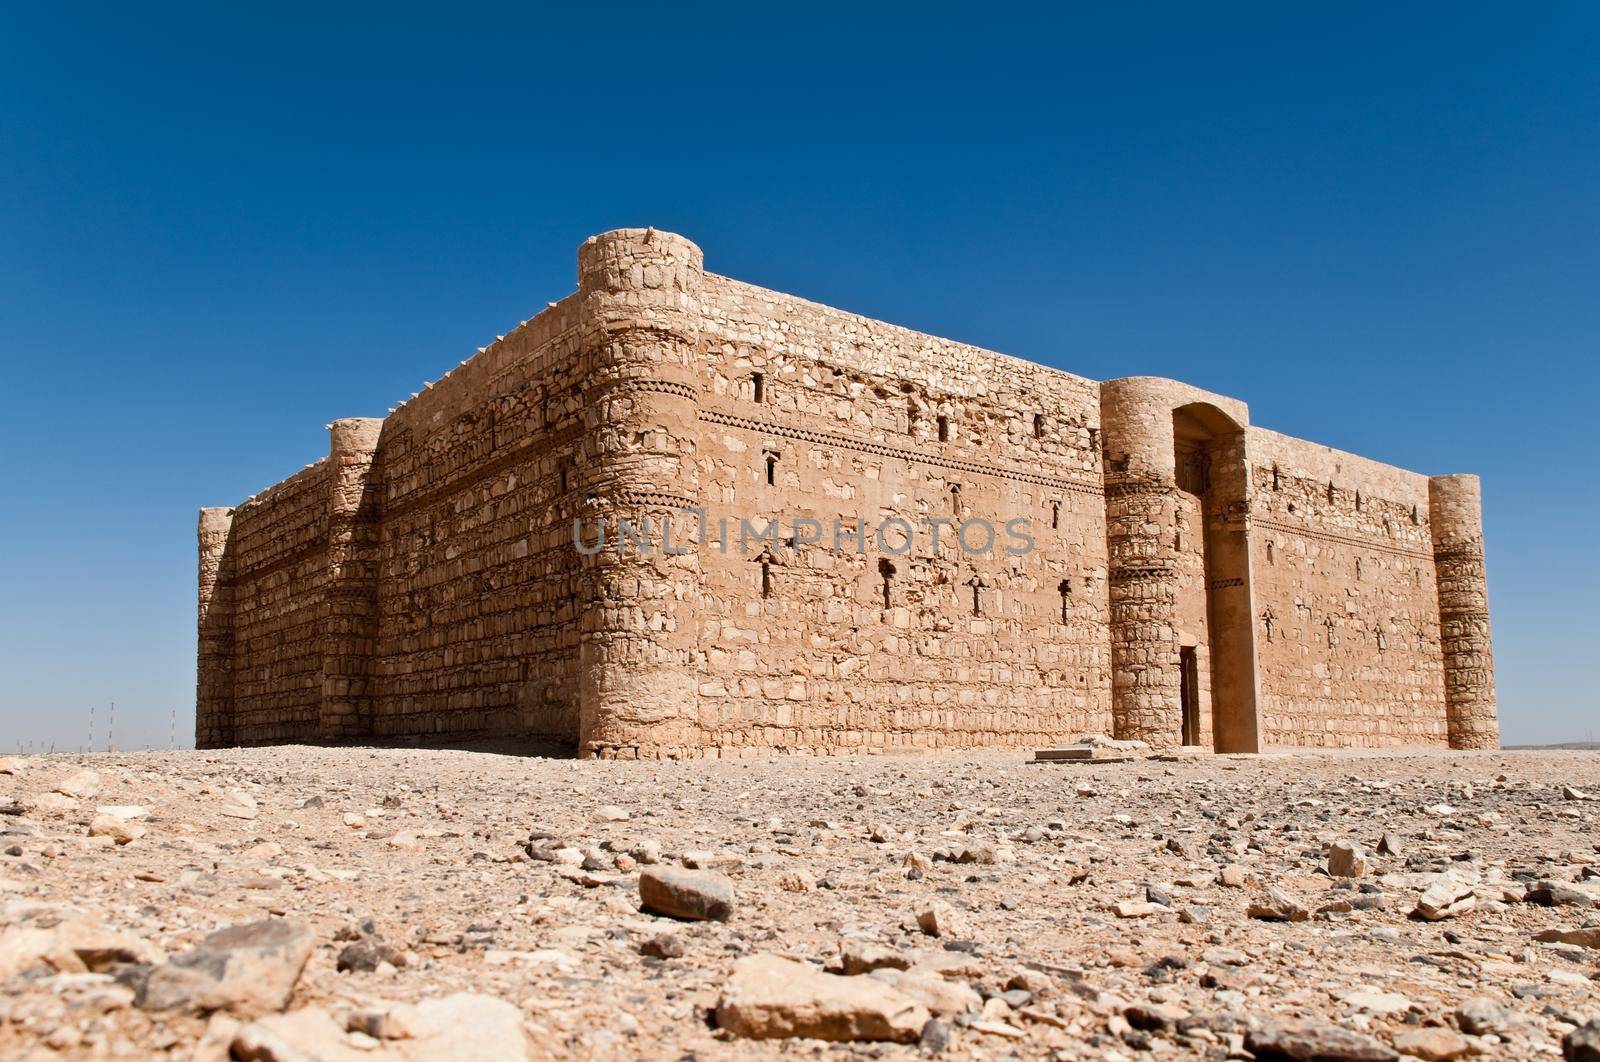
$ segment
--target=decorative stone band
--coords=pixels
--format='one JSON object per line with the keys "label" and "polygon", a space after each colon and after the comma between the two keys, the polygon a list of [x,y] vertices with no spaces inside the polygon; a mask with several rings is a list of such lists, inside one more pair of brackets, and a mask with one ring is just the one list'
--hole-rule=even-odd
{"label": "decorative stone band", "polygon": [[379,596],[375,585],[353,585],[336,584],[325,587],[323,595],[325,601],[345,601],[363,603],[376,602]]}
{"label": "decorative stone band", "polygon": [[700,410],[697,417],[702,421],[873,454],[917,463],[1045,486],[1065,491],[1100,497],[1105,493],[1098,484],[1049,477],[988,464],[927,454],[919,451],[822,431],[801,428],[709,410]]}
{"label": "decorative stone band", "polygon": [[320,538],[271,560],[241,570],[237,573],[235,581],[239,583],[254,582],[273,574],[296,567],[308,561],[314,560],[319,564],[325,563],[328,551],[328,544],[325,538]]}
{"label": "decorative stone band", "polygon": [[1481,567],[1485,564],[1483,545],[1481,539],[1439,549],[1432,554],[1440,563],[1456,563]]}
{"label": "decorative stone band", "polygon": [[1113,499],[1144,496],[1165,496],[1177,494],[1177,488],[1173,484],[1147,480],[1128,478],[1122,479],[1109,477],[1102,493],[1108,498]]}
{"label": "decorative stone band", "polygon": [[1144,565],[1140,566],[1115,566],[1108,572],[1108,582],[1113,585],[1141,581],[1172,578],[1176,577],[1177,569],[1171,565]]}
{"label": "decorative stone band", "polygon": [[1256,516],[1251,519],[1251,525],[1304,537],[1423,560],[1433,559],[1438,555],[1430,550],[1409,548],[1384,540],[1361,536],[1354,536],[1316,530],[1299,524]]}
{"label": "decorative stone band", "polygon": [[559,432],[534,436],[524,444],[509,448],[498,456],[476,467],[468,474],[435,482],[407,494],[396,494],[385,502],[384,519],[389,520],[426,506],[498,475],[521,463],[546,452],[560,450],[583,432],[582,425],[573,425]]}
{"label": "decorative stone band", "polygon": [[689,383],[649,378],[619,378],[599,383],[595,389],[599,392],[614,390],[625,390],[665,394],[694,401],[698,396],[698,389]]}
{"label": "decorative stone band", "polygon": [[624,491],[615,496],[615,506],[626,508],[665,508],[687,510],[694,509],[697,504],[694,499],[684,495],[660,492]]}

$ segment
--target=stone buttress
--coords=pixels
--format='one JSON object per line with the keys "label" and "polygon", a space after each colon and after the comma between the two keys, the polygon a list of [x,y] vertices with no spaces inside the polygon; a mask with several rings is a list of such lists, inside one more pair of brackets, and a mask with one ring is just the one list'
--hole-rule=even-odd
{"label": "stone buttress", "polygon": [[383,420],[375,418],[345,418],[330,424],[329,474],[328,571],[320,624],[323,656],[319,738],[325,742],[371,735],[373,719],[373,685],[378,632],[377,593],[380,504],[376,457]]}
{"label": "stone buttress", "polygon": [[[581,536],[591,549],[603,528],[606,547],[582,556],[578,754],[585,757],[620,758],[695,756],[701,752],[697,715],[697,666],[701,583],[697,520],[691,512],[699,503],[695,466],[699,377],[695,361],[700,329],[700,293],[704,276],[701,249],[679,235],[631,228],[592,237],[578,249],[584,420],[579,472]],[[644,548],[618,534],[619,521],[645,532]]]}
{"label": "stone buttress", "polygon": [[1438,590],[1448,741],[1451,749],[1491,749],[1500,747],[1483,543],[1480,482],[1476,475],[1438,475],[1429,479],[1430,522]]}

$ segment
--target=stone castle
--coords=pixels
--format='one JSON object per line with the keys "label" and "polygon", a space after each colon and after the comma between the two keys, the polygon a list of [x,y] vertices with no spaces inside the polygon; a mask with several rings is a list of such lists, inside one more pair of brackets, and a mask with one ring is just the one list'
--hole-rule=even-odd
{"label": "stone castle", "polygon": [[333,422],[328,456],[236,507],[200,510],[197,745],[513,738],[563,742],[585,756],[630,757],[874,752],[1052,744],[1088,733],[1233,752],[1312,746],[1498,747],[1477,478],[1416,474],[1252,426],[1244,403],[1167,379],[1137,377],[1101,382],[853,315],[705,272],[699,247],[678,235],[648,229],[605,232],[579,247],[577,288],[382,418]]}

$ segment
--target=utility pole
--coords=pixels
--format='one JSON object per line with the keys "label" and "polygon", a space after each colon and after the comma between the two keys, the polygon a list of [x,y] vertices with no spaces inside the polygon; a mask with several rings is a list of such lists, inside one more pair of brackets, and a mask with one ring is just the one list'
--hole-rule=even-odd
{"label": "utility pole", "polygon": [[111,753],[115,751],[114,740],[115,714],[115,701],[110,702],[110,703],[106,752]]}
{"label": "utility pole", "polygon": [[92,753],[94,746],[94,723],[95,709],[92,703],[89,707],[89,720],[87,752]]}

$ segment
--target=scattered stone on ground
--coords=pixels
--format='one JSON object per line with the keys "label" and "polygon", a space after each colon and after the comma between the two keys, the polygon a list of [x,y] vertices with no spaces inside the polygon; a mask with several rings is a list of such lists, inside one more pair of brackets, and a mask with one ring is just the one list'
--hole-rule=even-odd
{"label": "scattered stone on ground", "polygon": [[732,882],[725,876],[716,872],[659,867],[643,871],[639,877],[639,889],[642,906],[646,911],[685,920],[727,921],[733,911],[734,897]]}
{"label": "scattered stone on ground", "polygon": [[1347,840],[1340,840],[1330,846],[1328,858],[1328,870],[1331,876],[1346,878],[1359,878],[1367,873],[1367,854],[1360,845]]}
{"label": "scattered stone on ground", "polygon": [[1245,1046],[1261,1060],[1290,1059],[1299,1062],[1387,1062],[1399,1056],[1394,1049],[1369,1036],[1340,1026],[1318,1022],[1267,1022],[1252,1030],[1246,1038]]}
{"label": "scattered stone on ground", "polygon": [[752,1039],[803,1037],[832,1041],[872,1041],[917,1042],[931,1016],[927,1008],[880,980],[869,976],[841,976],[813,970],[804,964],[778,956],[762,954],[743,958],[736,965],[716,1009],[717,1025],[735,1035]]}
{"label": "scattered stone on ground", "polygon": [[174,1059],[697,1058],[706,1062],[846,1050],[859,1057],[1054,1058],[1558,1058],[1600,1060],[1600,792],[1600,756],[1581,752],[1352,753],[1028,763],[1025,753],[589,763],[452,750],[269,749],[0,758],[0,1058],[170,1057]]}
{"label": "scattered stone on ground", "polygon": [[253,1016],[283,1009],[317,942],[308,926],[276,918],[223,928],[207,935],[195,949],[176,955],[166,963],[150,969],[137,978],[135,1005],[150,1011],[184,1009],[204,1013],[223,1009],[237,1016]]}

